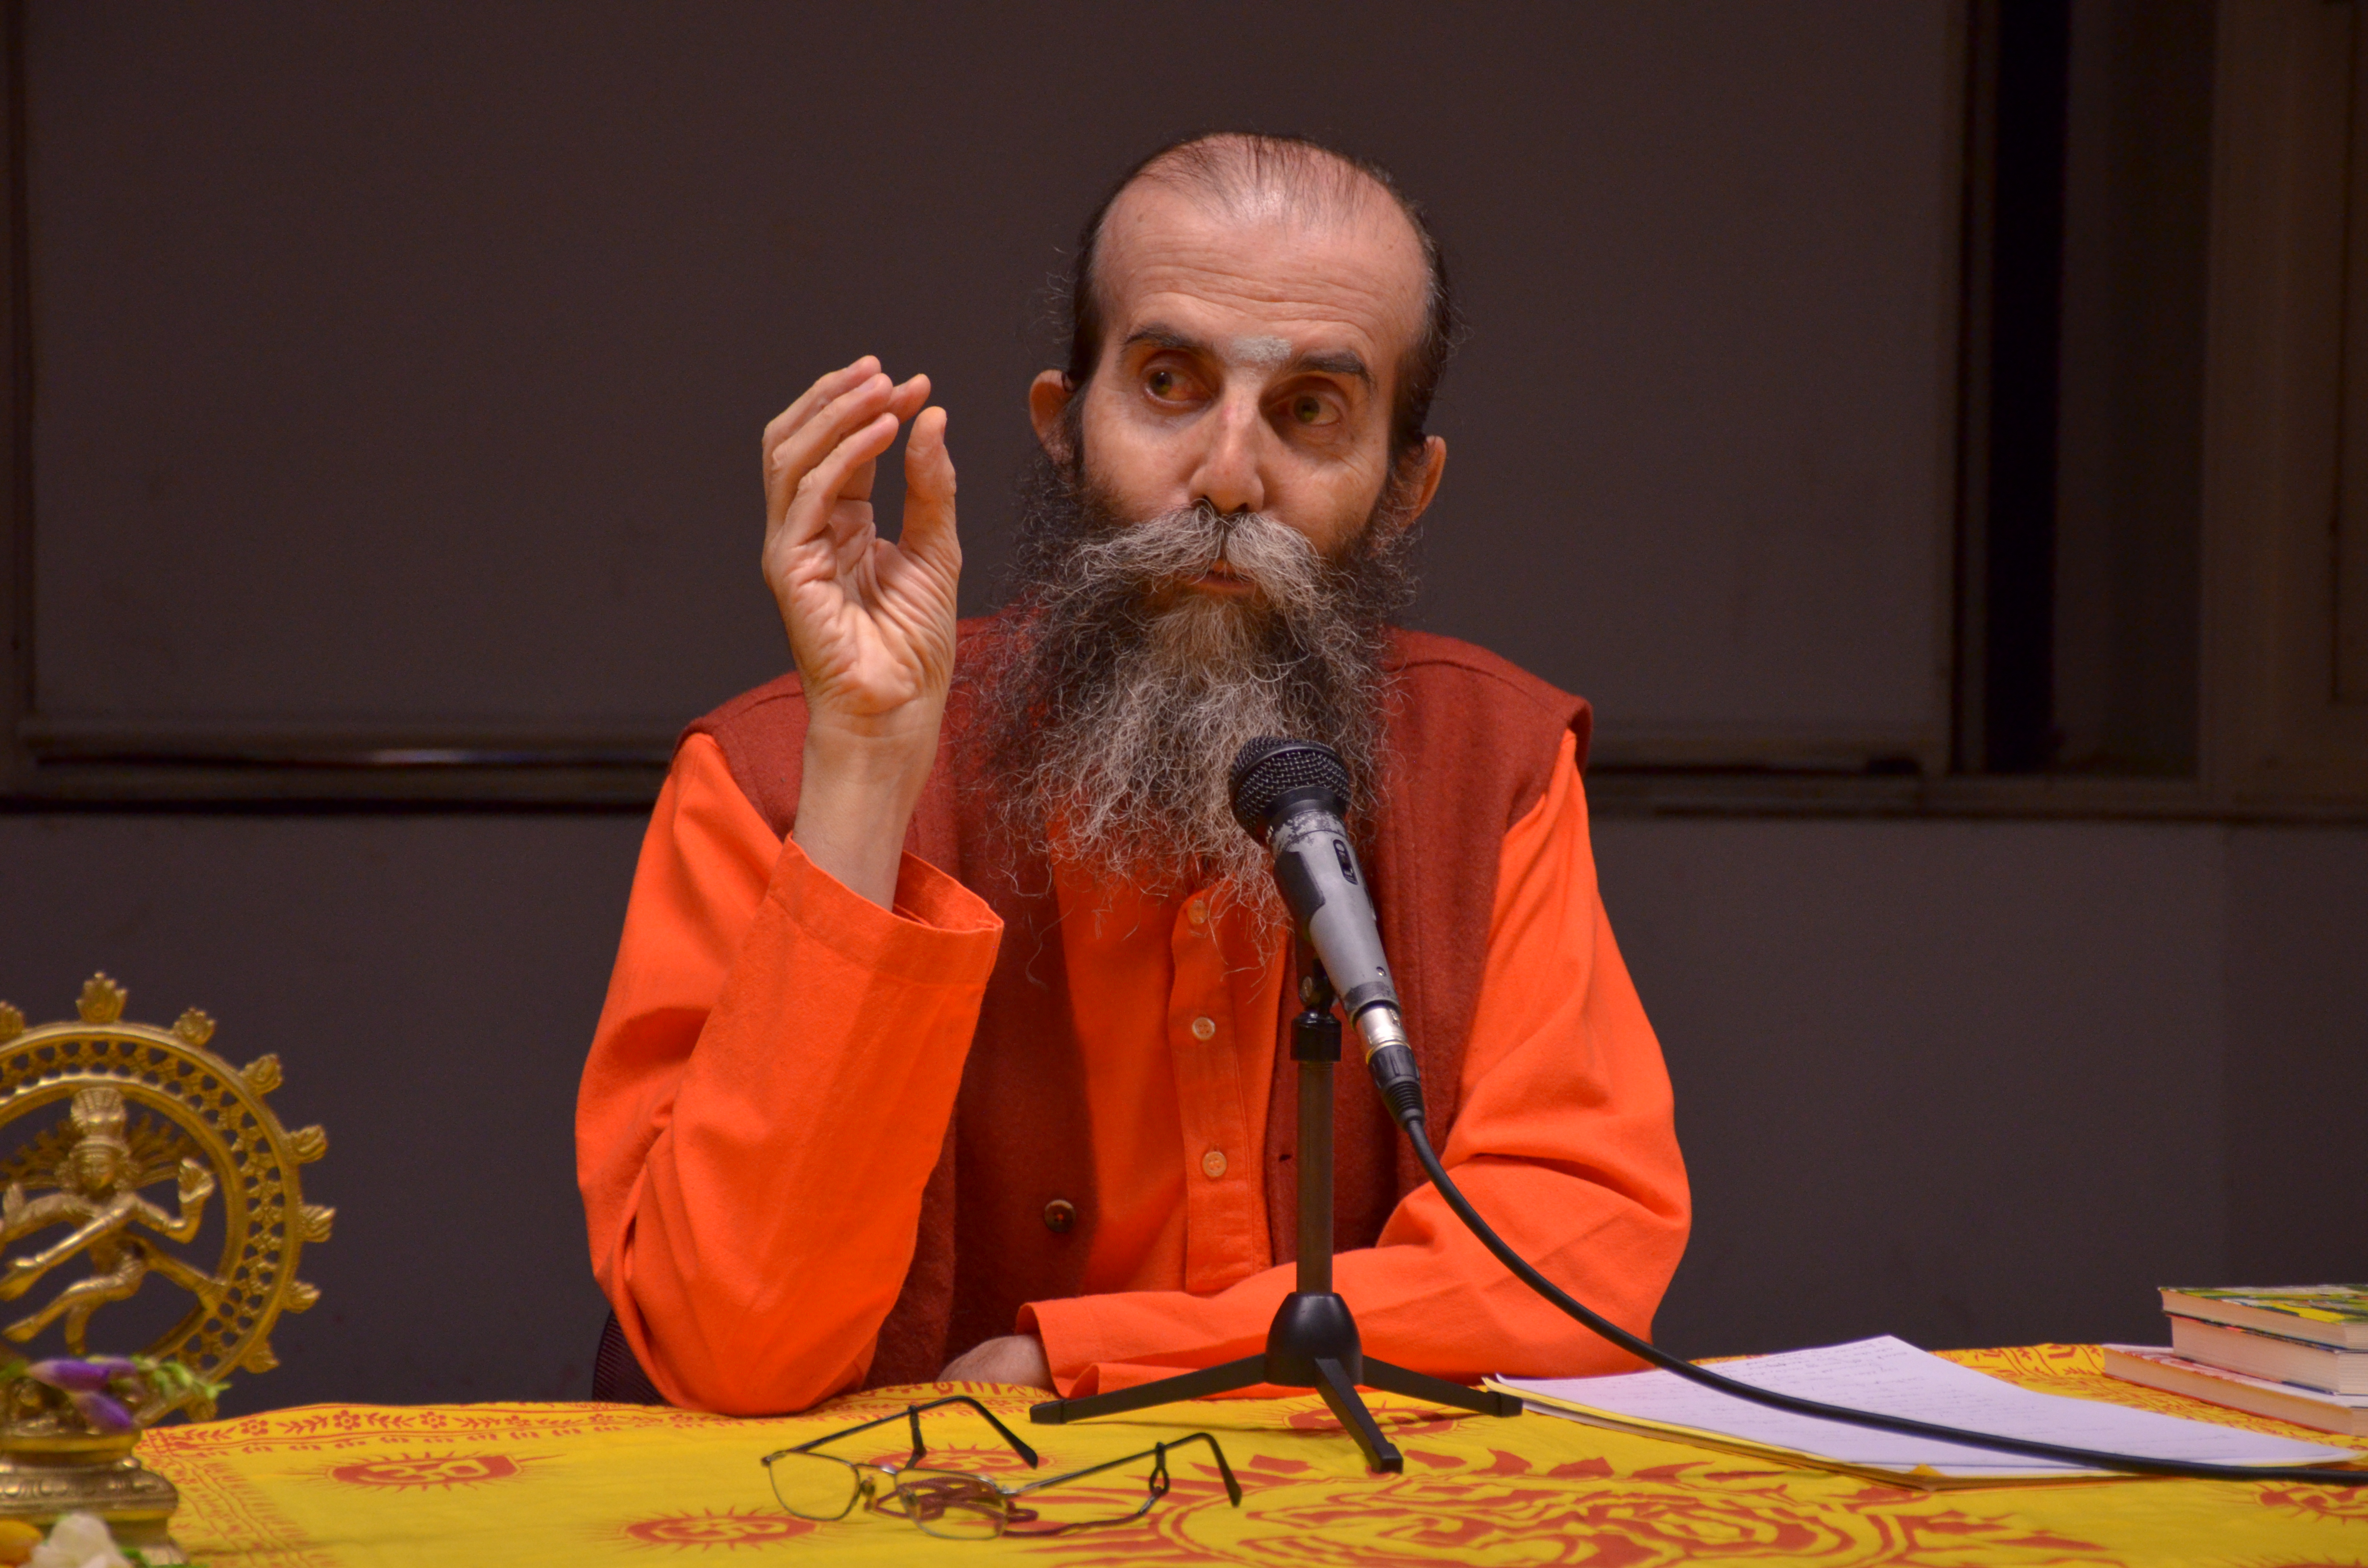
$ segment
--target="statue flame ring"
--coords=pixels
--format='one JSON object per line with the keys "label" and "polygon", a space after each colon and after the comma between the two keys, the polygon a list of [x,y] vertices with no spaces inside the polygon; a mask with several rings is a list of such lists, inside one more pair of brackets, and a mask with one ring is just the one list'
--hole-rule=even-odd
{"label": "statue flame ring", "polygon": [[[125,1220],[107,1235],[72,1249],[99,1257],[139,1254],[129,1290],[90,1295],[79,1316],[131,1293],[153,1268],[196,1298],[190,1311],[144,1350],[158,1358],[177,1358],[202,1380],[218,1381],[233,1369],[263,1372],[277,1365],[269,1336],[280,1313],[307,1310],[319,1292],[295,1275],[302,1246],[329,1239],[333,1210],[303,1202],[298,1169],[327,1152],[323,1128],[284,1129],[265,1097],[282,1082],[278,1059],[267,1054],[240,1070],[206,1048],[214,1021],[192,1007],[168,1029],[121,1021],[126,992],[102,973],[85,984],[77,1020],[26,1028],[21,1012],[0,1003],[0,1130],[51,1108],[72,1113],[0,1156],[0,1187],[8,1190],[9,1218],[32,1211],[22,1197],[28,1188],[72,1188],[83,1144],[121,1151],[113,1190],[131,1193],[181,1174],[184,1219],[218,1189],[222,1204],[222,1252],[210,1274],[159,1248]],[[60,1313],[71,1288],[41,1317],[43,1325]],[[12,1283],[6,1256],[0,1256],[0,1290]],[[74,1261],[72,1252],[53,1246],[61,1270]]]}

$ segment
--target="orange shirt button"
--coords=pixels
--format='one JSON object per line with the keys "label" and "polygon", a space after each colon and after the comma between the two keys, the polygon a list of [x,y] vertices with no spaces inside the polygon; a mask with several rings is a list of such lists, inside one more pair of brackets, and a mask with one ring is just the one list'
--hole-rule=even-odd
{"label": "orange shirt button", "polygon": [[1224,1177],[1229,1164],[1222,1150],[1211,1149],[1202,1155],[1201,1166],[1206,1176],[1212,1179]]}
{"label": "orange shirt button", "polygon": [[1205,903],[1202,900],[1196,898],[1188,903],[1188,918],[1194,926],[1205,926],[1207,919],[1207,911]]}
{"label": "orange shirt button", "polygon": [[1213,1019],[1206,1016],[1195,1017],[1190,1026],[1190,1030],[1196,1039],[1204,1041],[1211,1040],[1216,1032],[1216,1025]]}
{"label": "orange shirt button", "polygon": [[1067,1199],[1056,1199],[1047,1203],[1043,1210],[1043,1221],[1047,1229],[1056,1233],[1065,1233],[1074,1227],[1076,1211],[1074,1204]]}

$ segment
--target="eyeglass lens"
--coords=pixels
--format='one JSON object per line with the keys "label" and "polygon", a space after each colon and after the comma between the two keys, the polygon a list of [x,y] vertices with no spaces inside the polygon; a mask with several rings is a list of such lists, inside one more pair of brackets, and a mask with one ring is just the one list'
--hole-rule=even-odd
{"label": "eyeglass lens", "polygon": [[787,1512],[798,1517],[816,1520],[834,1520],[844,1517],[853,1507],[860,1490],[860,1476],[855,1465],[831,1456],[792,1452],[779,1456],[766,1466],[777,1499]]}
{"label": "eyeglass lens", "polygon": [[925,1532],[946,1539],[967,1540],[990,1539],[1003,1532],[1010,1506],[992,1484],[979,1478],[955,1472],[913,1470],[897,1473],[894,1491],[906,1516]]}

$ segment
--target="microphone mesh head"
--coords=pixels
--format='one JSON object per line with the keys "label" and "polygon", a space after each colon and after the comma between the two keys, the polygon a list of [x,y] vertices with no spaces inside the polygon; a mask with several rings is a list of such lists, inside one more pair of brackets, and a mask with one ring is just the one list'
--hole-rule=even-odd
{"label": "microphone mesh head", "polygon": [[1269,825],[1268,813],[1284,794],[1308,787],[1323,787],[1336,798],[1336,813],[1345,814],[1349,805],[1349,777],[1338,753],[1319,743],[1261,736],[1244,746],[1230,768],[1231,807],[1237,821],[1253,837],[1264,842]]}

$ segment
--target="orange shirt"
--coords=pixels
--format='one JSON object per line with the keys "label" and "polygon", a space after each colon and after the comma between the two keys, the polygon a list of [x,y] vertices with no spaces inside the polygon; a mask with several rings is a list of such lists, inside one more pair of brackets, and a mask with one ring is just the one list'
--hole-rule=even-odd
{"label": "orange shirt", "polygon": [[[905,857],[892,913],[856,896],[774,835],[734,783],[714,741],[696,734],[682,745],[643,843],[615,971],[582,1084],[577,1157],[596,1273],[643,1367],[675,1403],[739,1415],[800,1409],[860,1383],[912,1254],[923,1186],[939,1154],[1001,929],[985,903],[934,866]],[[1079,1297],[1030,1302],[1014,1329],[1039,1333],[1064,1393],[1114,1388],[1256,1352],[1293,1271],[1272,1267],[1259,1159],[1288,953],[1196,892],[1163,899],[1110,895],[1062,881],[1059,932],[1085,1065],[1099,1215]],[[1573,740],[1565,735],[1551,787],[1503,841],[1486,968],[1444,1164],[1504,1237],[1584,1301],[1643,1334],[1683,1249],[1691,1211],[1661,1055],[1600,909]],[[1370,1354],[1440,1376],[1576,1374],[1634,1365],[1506,1275],[1426,1184],[1400,1201],[1375,1246],[1339,1254],[1334,1273]]]}

